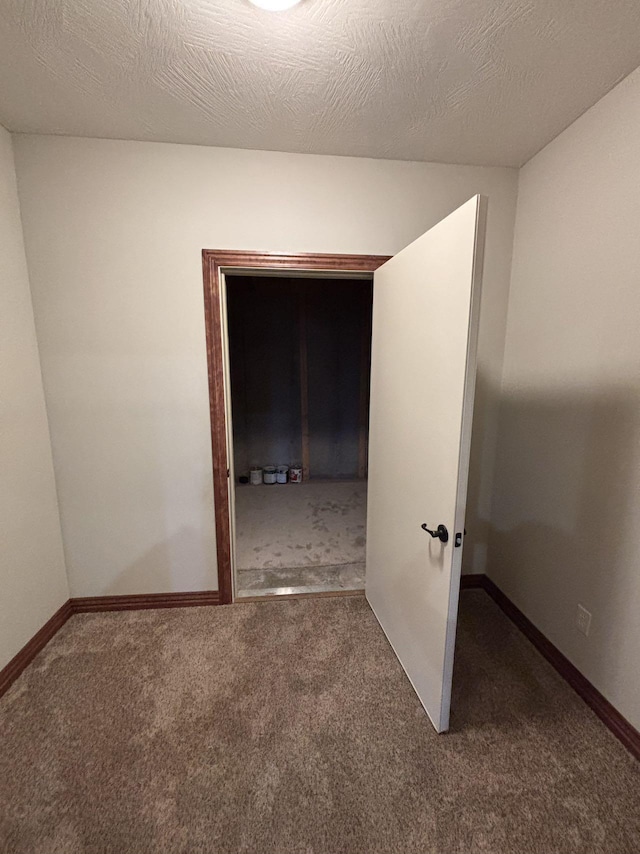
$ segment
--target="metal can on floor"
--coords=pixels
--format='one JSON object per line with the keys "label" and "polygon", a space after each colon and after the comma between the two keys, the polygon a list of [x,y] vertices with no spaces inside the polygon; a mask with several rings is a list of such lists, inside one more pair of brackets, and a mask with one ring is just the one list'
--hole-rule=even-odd
{"label": "metal can on floor", "polygon": [[252,467],[250,470],[250,485],[256,485],[261,484],[263,479],[263,473],[261,467]]}
{"label": "metal can on floor", "polygon": [[289,466],[278,466],[276,474],[277,484],[286,484],[288,479]]}
{"label": "metal can on floor", "polygon": [[297,465],[292,465],[289,470],[289,479],[290,483],[301,483],[303,478],[303,471],[301,466]]}
{"label": "metal can on floor", "polygon": [[277,481],[276,469],[275,466],[265,466],[263,470],[263,482],[266,484],[275,484]]}

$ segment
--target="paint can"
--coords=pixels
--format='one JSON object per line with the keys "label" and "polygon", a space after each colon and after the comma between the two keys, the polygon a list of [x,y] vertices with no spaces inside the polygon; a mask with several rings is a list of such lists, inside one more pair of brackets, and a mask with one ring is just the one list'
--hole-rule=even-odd
{"label": "paint can", "polygon": [[301,483],[303,478],[303,471],[301,465],[293,465],[289,470],[289,483]]}
{"label": "paint can", "polygon": [[289,467],[285,465],[277,466],[277,471],[276,476],[278,484],[286,484],[288,479]]}
{"label": "paint can", "polygon": [[266,484],[275,484],[277,481],[276,468],[273,466],[265,466],[263,470],[263,482]]}
{"label": "paint can", "polygon": [[250,470],[250,485],[256,485],[261,484],[263,479],[263,473],[261,467],[252,467]]}

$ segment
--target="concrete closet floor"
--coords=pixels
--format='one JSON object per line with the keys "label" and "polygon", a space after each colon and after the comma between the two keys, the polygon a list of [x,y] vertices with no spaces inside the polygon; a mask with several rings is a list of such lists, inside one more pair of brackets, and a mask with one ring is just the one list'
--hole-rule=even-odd
{"label": "concrete closet floor", "polygon": [[299,484],[249,486],[240,484],[236,489],[236,597],[364,589],[366,529],[366,481],[312,481]]}

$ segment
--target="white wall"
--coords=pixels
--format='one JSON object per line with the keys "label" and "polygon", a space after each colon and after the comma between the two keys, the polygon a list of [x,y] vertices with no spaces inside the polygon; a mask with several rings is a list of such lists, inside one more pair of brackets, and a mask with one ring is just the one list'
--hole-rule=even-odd
{"label": "white wall", "polygon": [[[521,169],[495,487],[488,573],[524,612],[636,727],[640,727],[640,188],[640,70],[631,75]],[[593,613],[592,632],[587,639],[573,627],[578,602]]]}
{"label": "white wall", "polygon": [[0,574],[0,669],[10,660],[68,598],[68,593],[47,422],[18,203],[11,136],[0,127],[0,469],[2,480],[0,495],[0,533],[1,551]]}
{"label": "white wall", "polygon": [[480,347],[480,377],[468,527],[480,545],[469,544],[466,563],[482,570],[493,466],[497,392],[501,371],[518,173],[509,169],[462,167],[144,143],[17,135],[15,139],[21,203],[50,422],[70,583],[73,596],[208,589],[217,587],[212,498],[210,440],[201,265],[201,248],[393,254],[475,193],[489,195],[488,243]]}

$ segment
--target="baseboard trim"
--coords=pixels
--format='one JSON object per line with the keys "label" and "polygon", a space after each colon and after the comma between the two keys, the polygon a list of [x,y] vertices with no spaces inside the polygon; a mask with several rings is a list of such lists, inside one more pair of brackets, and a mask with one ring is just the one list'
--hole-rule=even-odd
{"label": "baseboard trim", "polygon": [[[636,758],[640,760],[640,734],[594,686],[524,614],[500,589],[486,574],[466,574],[461,576],[461,589],[482,589],[488,594],[544,657],[582,698],[610,730]],[[199,592],[106,596],[73,598],[64,603],[46,623],[0,672],[0,696],[5,693],[26,667],[73,614],[79,613],[220,605],[219,591],[201,591]],[[360,591],[353,591],[352,595],[362,595]]]}
{"label": "baseboard trim", "polygon": [[219,591],[201,591],[196,592],[107,596],[70,598],[60,608],[0,672],[0,698],[27,666],[46,645],[73,614],[93,612],[154,609],[220,605]]}
{"label": "baseboard trim", "polygon": [[173,593],[122,595],[72,598],[70,602],[73,613],[157,609],[220,605],[219,591],[200,591]]}
{"label": "baseboard trim", "polygon": [[544,657],[579,695],[636,759],[640,759],[640,733],[595,687],[525,615],[487,575],[463,575],[461,579],[461,589],[481,588],[488,594]]}
{"label": "baseboard trim", "polygon": [[487,576],[483,574],[462,574],[460,581],[460,589],[471,589],[484,588]]}
{"label": "baseboard trim", "polygon": [[8,663],[0,672],[0,696],[2,696],[27,666],[46,645],[73,613],[70,602],[68,599],[42,627]]}

